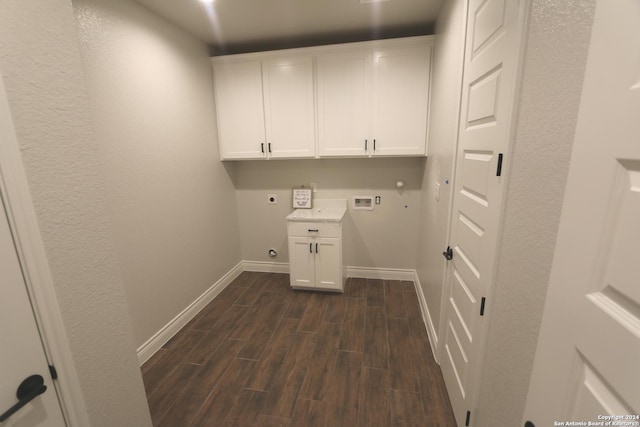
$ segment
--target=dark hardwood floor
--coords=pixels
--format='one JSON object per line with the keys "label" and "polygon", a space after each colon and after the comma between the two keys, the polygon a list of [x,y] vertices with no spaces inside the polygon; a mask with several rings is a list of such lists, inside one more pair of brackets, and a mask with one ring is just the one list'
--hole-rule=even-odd
{"label": "dark hardwood floor", "polygon": [[433,359],[413,282],[349,278],[343,294],[294,291],[289,286],[287,274],[244,272],[146,363],[141,367],[154,426],[178,427],[185,426],[350,426],[431,426],[454,427],[455,423],[439,367]]}

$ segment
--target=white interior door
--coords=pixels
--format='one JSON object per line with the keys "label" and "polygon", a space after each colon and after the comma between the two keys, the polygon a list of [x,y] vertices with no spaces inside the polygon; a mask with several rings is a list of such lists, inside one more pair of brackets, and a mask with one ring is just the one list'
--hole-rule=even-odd
{"label": "white interior door", "polygon": [[22,399],[27,403],[0,424],[4,427],[29,427],[38,426],[57,427],[66,426],[51,377],[25,284],[2,201],[0,196],[0,341],[1,345],[0,356],[0,420],[4,419],[10,408],[14,407],[20,402],[16,393],[22,382],[31,375],[39,375],[42,382],[38,382],[39,378],[32,378],[33,383],[24,389]]}
{"label": "white interior door", "polygon": [[524,417],[537,426],[553,425],[554,421],[602,421],[601,416],[623,416],[619,420],[638,427],[640,410],[640,3],[636,0],[598,0],[564,202],[542,325]]}
{"label": "white interior door", "polygon": [[520,39],[523,26],[520,2],[505,0],[469,0],[462,102],[453,199],[450,242],[453,256],[447,271],[439,353],[443,374],[458,426],[474,425],[473,406],[475,406],[480,364],[486,331],[484,308],[490,308],[490,299],[494,276],[495,256],[501,214],[505,171],[501,170],[501,159],[508,154],[519,55]]}

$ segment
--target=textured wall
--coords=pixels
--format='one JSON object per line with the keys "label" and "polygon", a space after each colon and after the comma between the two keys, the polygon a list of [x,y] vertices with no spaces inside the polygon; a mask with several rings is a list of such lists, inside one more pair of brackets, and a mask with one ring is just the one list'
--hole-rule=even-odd
{"label": "textured wall", "polygon": [[528,39],[525,50],[523,83],[514,146],[512,153],[503,232],[499,253],[495,295],[490,313],[490,324],[476,426],[516,426],[521,424],[552,261],[578,110],[595,1],[533,0],[531,4]]}
{"label": "textured wall", "polygon": [[[441,300],[444,283],[443,278],[446,261],[441,254],[447,245],[451,196],[453,187],[451,183],[453,175],[453,166],[457,137],[459,106],[461,88],[466,18],[466,0],[451,0],[444,3],[436,28],[434,51],[428,157],[421,185],[422,191],[422,198],[417,258],[417,271],[436,333],[438,332],[441,309]],[[435,200],[435,184],[440,183],[440,201]]]}
{"label": "textured wall", "polygon": [[89,105],[75,30],[73,11],[69,0],[3,0],[0,4],[0,65],[48,260],[64,323],[92,426],[150,426],[151,422],[136,357],[132,331],[105,198],[105,181],[101,171],[100,152],[89,115]]}
{"label": "textured wall", "polygon": [[[274,248],[280,252],[275,262],[288,262],[287,235],[285,217],[293,210],[291,206],[291,188],[316,182],[318,189],[313,198],[346,198],[351,206],[353,196],[381,196],[381,203],[372,211],[354,211],[350,208],[343,222],[343,250],[344,266],[415,269],[415,255],[419,220],[420,180],[423,173],[424,160],[419,158],[395,159],[344,159],[294,160],[238,162],[236,166],[236,184],[243,259],[254,261],[271,261],[267,254],[268,248]],[[278,205],[267,205],[267,194],[278,194]],[[395,185],[398,180],[404,180],[405,188],[399,192]]]}
{"label": "textured wall", "polygon": [[119,257],[132,318],[136,345],[141,345],[204,292],[241,260],[234,188],[226,168],[219,160],[210,62],[207,47],[135,2],[120,0],[74,0],[81,48],[93,114],[104,159],[104,175]]}

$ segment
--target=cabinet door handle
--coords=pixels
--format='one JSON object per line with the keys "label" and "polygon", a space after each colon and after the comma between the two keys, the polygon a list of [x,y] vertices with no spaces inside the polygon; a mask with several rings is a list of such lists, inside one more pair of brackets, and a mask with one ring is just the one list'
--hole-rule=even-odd
{"label": "cabinet door handle", "polygon": [[264,143],[261,143],[261,152],[264,153]]}
{"label": "cabinet door handle", "polygon": [[313,253],[312,248],[312,243],[309,243],[310,253]]}
{"label": "cabinet door handle", "polygon": [[365,141],[365,153],[367,150],[368,141],[366,138]]}
{"label": "cabinet door handle", "polygon": [[316,248],[316,253],[318,253],[318,244],[317,242],[315,246],[316,246],[315,250]]}
{"label": "cabinet door handle", "polygon": [[376,147],[376,139],[374,139],[373,142],[373,150],[375,153]]}
{"label": "cabinet door handle", "polygon": [[308,232],[319,232],[319,229],[308,229]]}
{"label": "cabinet door handle", "polygon": [[271,143],[268,143],[268,152],[271,153],[272,152],[271,149]]}

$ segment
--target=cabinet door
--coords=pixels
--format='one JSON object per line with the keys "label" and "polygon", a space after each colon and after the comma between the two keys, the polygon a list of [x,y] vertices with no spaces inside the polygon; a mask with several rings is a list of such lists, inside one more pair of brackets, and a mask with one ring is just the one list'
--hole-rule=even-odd
{"label": "cabinet door", "polygon": [[261,158],[265,157],[261,144],[265,143],[265,129],[263,103],[261,68],[260,61],[245,61],[247,62],[224,63],[214,64],[214,82],[221,155],[222,160]]}
{"label": "cabinet door", "polygon": [[427,123],[428,112],[431,46],[426,44],[415,47],[387,49],[374,52],[374,105],[373,120],[375,144],[374,155],[424,155],[426,151]]}
{"label": "cabinet door", "polygon": [[315,256],[315,248],[312,239],[303,237],[289,237],[290,278],[290,283],[292,287],[301,287],[310,288],[315,287],[315,270],[314,266]]}
{"label": "cabinet door", "polygon": [[311,57],[299,57],[270,60],[263,62],[264,94],[264,101],[266,129],[269,157],[278,158],[298,158],[315,156],[315,126],[313,80],[313,62]]}
{"label": "cabinet door", "polygon": [[372,59],[370,51],[361,49],[356,51],[322,55],[317,58],[318,120],[319,156],[362,156],[367,155],[365,144],[365,139],[371,142],[371,83]]}
{"label": "cabinet door", "polygon": [[343,290],[342,273],[342,239],[332,238],[316,238],[314,242],[315,260],[315,265],[316,287],[326,289]]}

